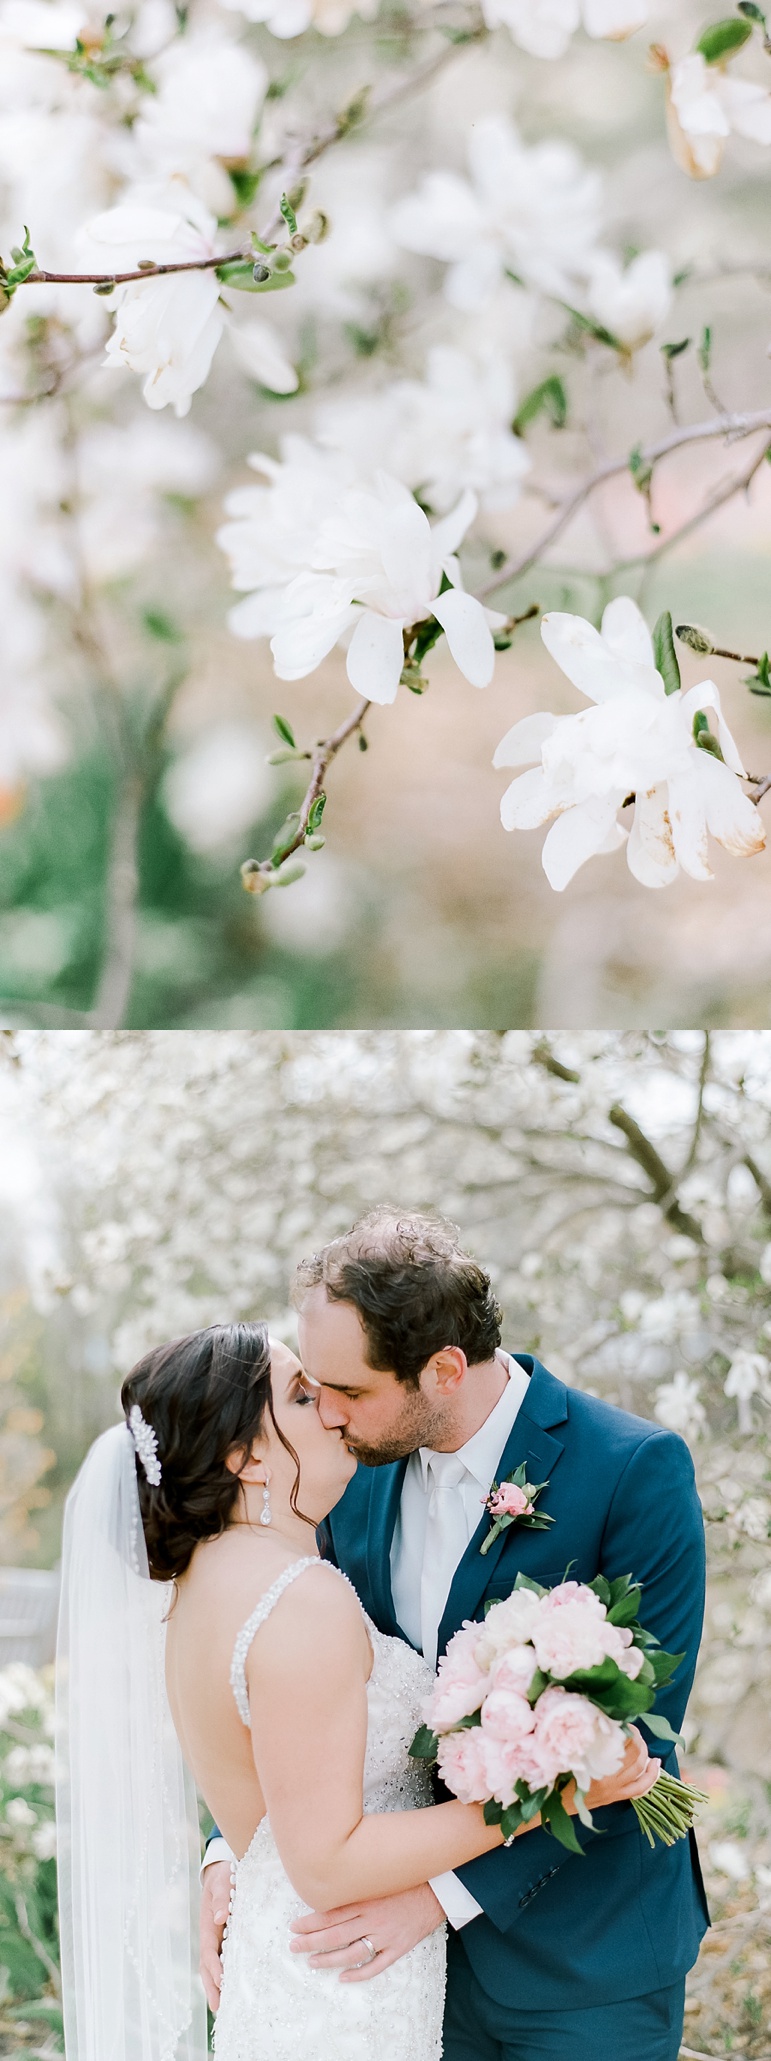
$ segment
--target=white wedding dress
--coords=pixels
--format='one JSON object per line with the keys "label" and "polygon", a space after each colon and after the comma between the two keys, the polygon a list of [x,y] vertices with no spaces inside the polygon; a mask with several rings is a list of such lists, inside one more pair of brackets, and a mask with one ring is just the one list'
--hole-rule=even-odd
{"label": "white wedding dress", "polygon": [[[215,2033],[216,2061],[320,2061],[440,2061],[445,1978],[445,1927],[440,1927],[399,1960],[366,1982],[341,1985],[338,1970],[311,1970],[306,1956],[290,1953],[290,1921],[307,1910],[284,1872],[269,1823],[264,1817],[236,1870],[234,1891],[223,1951],[223,1983]],[[402,1640],[382,1634],[364,1613],[375,1659],[368,1687],[368,1733],[364,1773],[364,1811],[379,1812],[423,1807],[432,1801],[428,1770],[408,1757],[408,1747],[421,1720],[421,1708],[434,1678],[423,1657]],[[239,1713],[246,1726],[250,1723],[245,1664],[251,1642],[289,1584],[307,1568],[322,1566],[325,1578],[347,1579],[330,1564],[305,1558],[288,1566],[238,1633],[230,1676]]]}

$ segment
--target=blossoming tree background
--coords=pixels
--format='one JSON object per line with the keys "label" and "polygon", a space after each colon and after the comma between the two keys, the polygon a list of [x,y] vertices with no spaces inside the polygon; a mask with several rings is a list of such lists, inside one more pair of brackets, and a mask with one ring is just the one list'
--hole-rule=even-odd
{"label": "blossoming tree background", "polygon": [[[92,1437],[114,1419],[120,1376],[151,1342],[223,1317],[267,1315],[277,1336],[294,1337],[287,1289],[295,1260],[378,1200],[445,1211],[492,1270],[510,1346],[537,1352],[559,1377],[677,1431],[691,1443],[707,1520],[710,1584],[705,1644],[686,1724],[687,1770],[711,1798],[699,1832],[715,1923],[691,1982],[684,2055],[766,2057],[771,2043],[771,1994],[764,1938],[771,1901],[771,1729],[769,1717],[771,1465],[771,1033],[456,1033],[118,1033],[6,1032],[0,1067],[3,1340],[0,1362],[0,1556],[8,1569],[55,1567],[63,1497]],[[8,2052],[58,2053],[50,1772],[50,1674],[3,1665],[0,1647],[0,2038]]]}
{"label": "blossoming tree background", "polygon": [[82,0],[0,0],[0,597],[0,1005],[9,1024],[269,1027],[382,1022],[761,1022],[771,959],[763,802],[771,770],[768,712],[769,269],[762,214],[771,142],[771,33],[756,0],[712,8],[697,0],[277,0],[139,0],[105,16]]}

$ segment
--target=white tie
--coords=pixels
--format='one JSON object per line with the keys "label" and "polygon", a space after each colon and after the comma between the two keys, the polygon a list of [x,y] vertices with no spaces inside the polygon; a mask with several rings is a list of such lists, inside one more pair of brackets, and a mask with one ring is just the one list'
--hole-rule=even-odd
{"label": "white tie", "polygon": [[454,1454],[432,1453],[427,1463],[429,1494],[425,1545],[421,1578],[421,1636],[424,1656],[432,1667],[436,1665],[438,1631],[454,1573],[469,1541],[465,1507],[459,1485],[467,1474],[465,1463]]}

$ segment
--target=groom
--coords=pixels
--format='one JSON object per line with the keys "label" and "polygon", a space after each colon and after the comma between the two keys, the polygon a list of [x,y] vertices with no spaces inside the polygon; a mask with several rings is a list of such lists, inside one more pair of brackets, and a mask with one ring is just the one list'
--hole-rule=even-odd
{"label": "groom", "polygon": [[[320,1534],[321,1549],[347,1572],[367,1610],[383,1632],[404,1637],[434,1664],[465,1618],[482,1619],[486,1601],[509,1595],[520,1570],[544,1584],[631,1573],[643,1584],[642,1620],[666,1649],[686,1656],[655,1707],[678,1730],[692,1683],[702,1623],[704,1568],[703,1524],[688,1447],[679,1437],[560,1383],[531,1355],[501,1352],[498,1310],[487,1274],[461,1248],[452,1227],[434,1218],[379,1210],[299,1266],[295,1285],[301,1359],[325,1425],[341,1429],[362,1464]],[[629,1803],[596,1811],[594,1833],[573,1820],[584,1857],[571,1855],[543,1828],[414,1890],[296,1921],[296,1946],[318,1965],[355,1971],[347,1980],[371,1980],[444,1920],[450,1920],[444,2061],[676,2061],[682,2036],[684,1981],[709,1920],[693,1833],[670,1848],[648,1845]],[[537,1507],[554,1520],[544,1531],[512,1523],[483,1554],[492,1519],[482,1507],[493,1481],[504,1481],[524,1461],[528,1480],[545,1484]],[[228,1884],[224,1866],[209,1865],[203,1874],[202,1971],[211,2001]],[[214,1864],[228,1850],[215,1838],[206,1856]],[[376,1950],[362,1967],[363,1940]],[[676,1773],[674,1748],[662,1763]]]}

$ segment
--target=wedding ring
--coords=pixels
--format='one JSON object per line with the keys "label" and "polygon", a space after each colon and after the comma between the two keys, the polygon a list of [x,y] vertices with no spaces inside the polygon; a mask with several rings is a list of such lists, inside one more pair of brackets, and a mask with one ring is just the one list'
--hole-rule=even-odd
{"label": "wedding ring", "polygon": [[[364,1945],[368,1950],[368,1962],[375,1959],[378,1951],[369,1937],[363,1936],[360,1943]],[[358,1965],[365,1965],[364,1962]]]}

